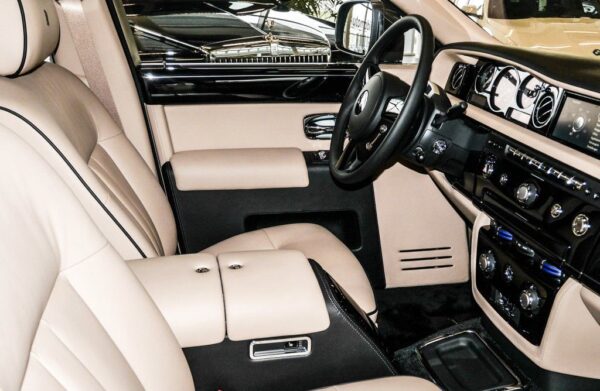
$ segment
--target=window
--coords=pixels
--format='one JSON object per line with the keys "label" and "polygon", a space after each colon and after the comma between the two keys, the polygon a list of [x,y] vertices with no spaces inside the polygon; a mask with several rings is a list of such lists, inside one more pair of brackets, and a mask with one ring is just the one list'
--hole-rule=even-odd
{"label": "window", "polygon": [[600,5],[600,0],[449,0],[456,6],[477,23],[487,32],[503,44],[537,50],[553,51],[600,60]]}
{"label": "window", "polygon": [[134,32],[138,49],[143,60],[149,60],[167,57],[185,57],[208,63],[328,63],[349,59],[335,49],[335,16],[341,0],[294,0],[284,3],[234,1],[230,2],[184,1],[156,1],[135,0],[124,3],[130,25]]}

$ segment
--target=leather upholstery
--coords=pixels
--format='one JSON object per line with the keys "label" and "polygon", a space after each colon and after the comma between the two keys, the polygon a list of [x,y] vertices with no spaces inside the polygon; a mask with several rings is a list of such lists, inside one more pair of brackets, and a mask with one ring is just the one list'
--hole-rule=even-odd
{"label": "leather upholstery", "polygon": [[[3,255],[0,264],[0,335],[2,339],[0,353],[0,390],[103,389],[166,389],[193,390],[192,379],[185,359],[175,338],[155,305],[126,265],[94,225],[73,194],[47,164],[13,132],[0,126],[0,225],[0,250]],[[49,190],[53,196],[52,202],[48,202]]]}
{"label": "leather upholstery", "polygon": [[4,0],[0,10],[0,54],[0,76],[14,76],[26,73],[40,65],[57,48],[59,37],[59,24],[52,0]]}
{"label": "leather upholstery", "polygon": [[231,252],[219,255],[218,260],[221,275],[227,322],[227,335],[230,340],[236,341],[310,334],[326,330],[331,323],[321,290],[309,263],[301,252],[290,250],[271,251]]}
{"label": "leather upholstery", "polygon": [[219,267],[214,256],[204,253],[157,258],[146,260],[135,260],[127,262],[129,266],[140,281],[160,310],[174,333],[182,348],[209,345],[224,341],[226,330],[224,304]]}
{"label": "leather upholstery", "polygon": [[432,383],[424,379],[410,376],[396,376],[394,377],[387,377],[370,380],[338,385],[321,389],[323,391],[368,391],[372,390],[385,391],[397,391],[401,390],[412,391],[439,391],[440,389]]}
{"label": "leather upholstery", "polygon": [[296,148],[250,148],[242,149],[199,150],[179,152],[172,156],[171,163],[176,182],[177,188],[182,191],[213,190],[259,189],[305,187],[309,185],[308,171],[304,157],[301,151]]}
{"label": "leather upholstery", "polygon": [[267,228],[235,236],[208,248],[203,251],[216,255],[229,252],[244,251],[254,251],[278,249],[285,250],[297,250],[301,252],[308,258],[317,261],[341,286],[365,313],[371,313],[377,309],[373,293],[368,279],[358,260],[353,255],[349,249],[330,232],[321,226],[310,224],[294,224]]}
{"label": "leather upholstery", "polygon": [[[80,79],[65,69],[50,63],[39,64],[54,49],[58,33],[56,10],[50,0],[22,0],[31,32],[27,37],[32,49],[41,46],[27,59],[26,70],[36,70],[15,78],[0,77],[0,124],[14,131],[36,149],[41,156],[58,172],[78,198],[104,235],[124,259],[133,259],[175,255],[176,251],[177,235],[174,217],[167,199],[154,175],[131,143],[97,98]],[[325,268],[367,312],[373,311],[375,307],[372,291],[364,270],[350,251],[326,230],[292,226],[275,228],[270,231],[278,237],[300,234],[299,240],[291,239],[289,248],[305,252],[307,256],[323,263]],[[0,3],[0,19],[9,14],[14,18],[20,15],[13,8],[13,0]],[[9,40],[4,39],[8,32],[0,38],[0,51],[10,53],[13,49]],[[52,29],[42,34],[45,17],[41,23],[36,15],[47,15]],[[228,246],[229,252],[245,250]],[[0,66],[8,63],[4,56],[0,60]]]}

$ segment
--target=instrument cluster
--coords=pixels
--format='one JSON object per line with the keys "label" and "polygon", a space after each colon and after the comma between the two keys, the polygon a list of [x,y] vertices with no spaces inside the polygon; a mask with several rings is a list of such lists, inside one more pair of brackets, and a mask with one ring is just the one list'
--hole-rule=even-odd
{"label": "instrument cluster", "polygon": [[469,103],[524,126],[539,132],[545,133],[556,114],[563,91],[556,87],[527,72],[521,70],[514,66],[488,61],[480,61],[475,65],[460,63],[456,64],[446,87],[447,91],[464,99]]}

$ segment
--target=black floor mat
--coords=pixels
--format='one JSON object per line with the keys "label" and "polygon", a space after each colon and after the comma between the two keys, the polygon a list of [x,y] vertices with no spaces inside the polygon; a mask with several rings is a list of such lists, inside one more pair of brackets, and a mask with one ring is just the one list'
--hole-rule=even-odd
{"label": "black floor mat", "polygon": [[463,284],[443,285],[379,290],[375,292],[379,312],[378,319],[379,331],[385,345],[391,350],[397,350],[410,345],[436,332],[466,320],[479,316],[479,310],[472,297],[470,283]]}

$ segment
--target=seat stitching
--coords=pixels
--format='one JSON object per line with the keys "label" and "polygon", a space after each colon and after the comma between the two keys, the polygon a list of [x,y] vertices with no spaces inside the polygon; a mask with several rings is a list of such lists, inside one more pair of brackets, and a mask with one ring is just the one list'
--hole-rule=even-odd
{"label": "seat stitching", "polygon": [[337,302],[332,296],[331,291],[327,288],[327,284],[320,272],[315,273],[321,282],[325,286],[324,290],[330,300],[334,306],[336,310],[356,334],[360,336],[362,340],[366,342],[368,346],[379,358],[393,375],[397,375],[396,370],[391,366],[386,358],[382,354],[377,347],[373,345],[372,341],[365,335],[363,331],[357,328],[348,317],[346,313],[340,308]]}

